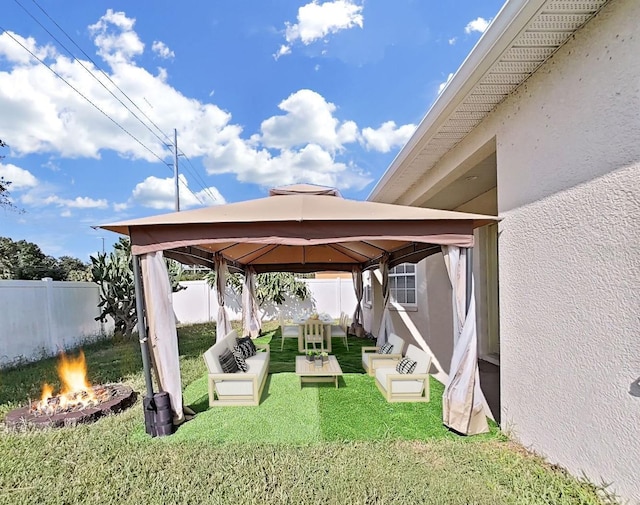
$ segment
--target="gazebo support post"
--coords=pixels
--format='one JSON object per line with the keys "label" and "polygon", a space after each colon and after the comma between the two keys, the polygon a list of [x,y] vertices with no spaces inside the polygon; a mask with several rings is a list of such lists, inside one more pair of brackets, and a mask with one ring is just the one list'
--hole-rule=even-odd
{"label": "gazebo support post", "polygon": [[150,436],[155,436],[155,407],[153,387],[151,372],[150,357],[146,330],[144,304],[144,295],[140,271],[140,264],[138,255],[132,255],[133,270],[134,276],[134,285],[136,300],[137,323],[139,340],[143,365],[143,370],[146,388],[146,394],[143,403],[145,422],[145,430]]}
{"label": "gazebo support post", "polygon": [[469,247],[466,250],[466,280],[465,284],[466,292],[466,302],[465,315],[468,313],[470,305],[472,293],[472,287],[473,265],[473,248]]}

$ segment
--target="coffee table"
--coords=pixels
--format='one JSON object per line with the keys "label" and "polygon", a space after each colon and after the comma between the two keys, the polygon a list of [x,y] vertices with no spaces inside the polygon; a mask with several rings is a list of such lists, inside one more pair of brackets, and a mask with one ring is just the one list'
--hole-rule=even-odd
{"label": "coffee table", "polygon": [[330,354],[328,361],[321,367],[316,367],[314,362],[307,361],[306,356],[296,356],[296,365],[295,372],[300,378],[300,388],[304,382],[334,382],[336,388],[338,388],[338,377],[343,375],[341,368],[335,356]]}

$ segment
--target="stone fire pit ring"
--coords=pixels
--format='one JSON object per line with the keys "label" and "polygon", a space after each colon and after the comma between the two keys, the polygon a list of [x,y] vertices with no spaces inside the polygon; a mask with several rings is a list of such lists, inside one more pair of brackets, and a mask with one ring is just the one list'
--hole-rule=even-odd
{"label": "stone fire pit ring", "polygon": [[47,415],[34,412],[30,405],[11,411],[7,414],[4,420],[6,426],[12,429],[20,429],[30,427],[40,428],[74,426],[80,424],[93,422],[105,415],[121,412],[134,404],[137,398],[137,393],[129,386],[117,383],[118,384],[102,384],[93,388],[108,388],[111,394],[109,398],[97,405],[74,411],[57,413],[52,415]]}

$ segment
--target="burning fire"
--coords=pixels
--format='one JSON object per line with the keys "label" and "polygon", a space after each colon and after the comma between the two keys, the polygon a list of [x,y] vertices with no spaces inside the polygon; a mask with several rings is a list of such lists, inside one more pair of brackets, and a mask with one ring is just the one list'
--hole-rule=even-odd
{"label": "burning fire", "polygon": [[35,410],[44,414],[51,415],[61,411],[80,410],[99,403],[93,388],[88,381],[87,376],[87,368],[84,354],[81,350],[77,358],[61,353],[57,368],[58,374],[63,386],[59,395],[53,396],[53,388],[48,384],[44,383],[41,399],[35,406]]}

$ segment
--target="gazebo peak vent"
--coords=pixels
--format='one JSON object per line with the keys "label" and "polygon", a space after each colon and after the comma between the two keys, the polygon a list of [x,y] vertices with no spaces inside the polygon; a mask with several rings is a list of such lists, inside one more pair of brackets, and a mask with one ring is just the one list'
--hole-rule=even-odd
{"label": "gazebo peak vent", "polygon": [[269,191],[269,196],[298,195],[318,195],[342,197],[338,189],[330,187],[310,184],[293,184],[272,188]]}

